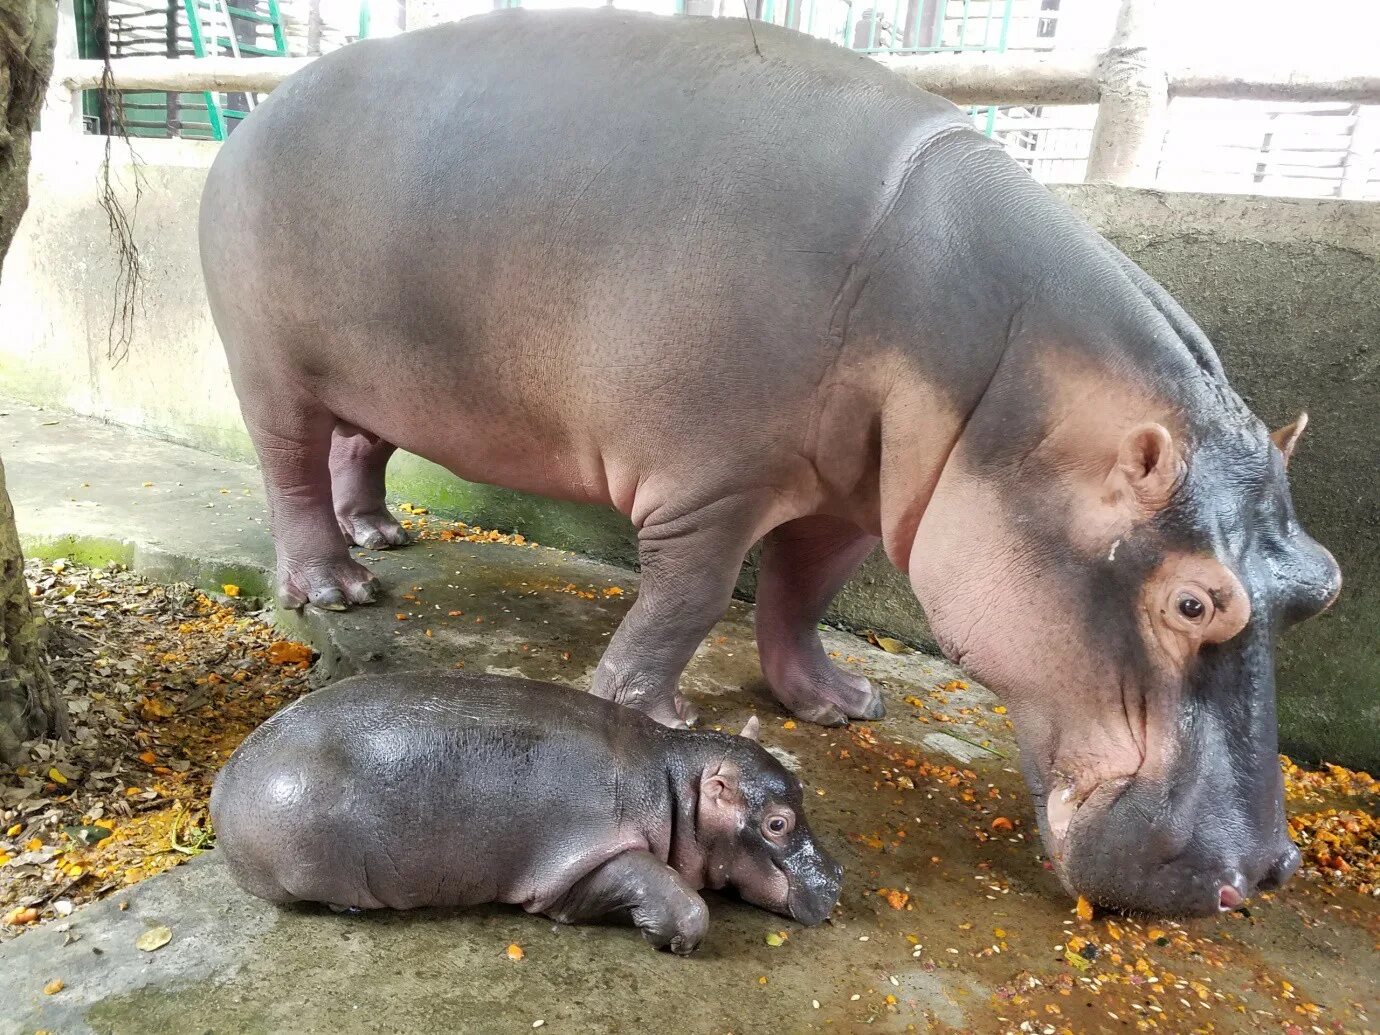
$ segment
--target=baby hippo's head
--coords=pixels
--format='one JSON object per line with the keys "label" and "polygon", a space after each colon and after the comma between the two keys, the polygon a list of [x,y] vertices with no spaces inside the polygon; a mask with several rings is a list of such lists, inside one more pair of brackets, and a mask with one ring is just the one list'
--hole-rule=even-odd
{"label": "baby hippo's head", "polygon": [[817,842],[805,818],[802,783],[756,741],[758,722],[754,715],[739,737],[716,735],[725,742],[725,752],[705,767],[700,777],[696,837],[706,861],[706,881],[711,888],[734,887],[744,900],[811,926],[824,921],[839,899],[843,869]]}

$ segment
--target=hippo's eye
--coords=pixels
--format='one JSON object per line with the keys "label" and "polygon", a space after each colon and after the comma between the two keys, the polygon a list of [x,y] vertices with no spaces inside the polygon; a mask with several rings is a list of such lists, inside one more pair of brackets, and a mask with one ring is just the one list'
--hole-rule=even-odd
{"label": "hippo's eye", "polygon": [[1177,609],[1184,618],[1194,622],[1200,621],[1206,613],[1206,605],[1197,597],[1188,593],[1181,593],[1177,602]]}
{"label": "hippo's eye", "polygon": [[765,819],[762,825],[763,834],[773,838],[780,838],[786,835],[794,828],[795,822],[794,815],[788,811],[772,814]]}

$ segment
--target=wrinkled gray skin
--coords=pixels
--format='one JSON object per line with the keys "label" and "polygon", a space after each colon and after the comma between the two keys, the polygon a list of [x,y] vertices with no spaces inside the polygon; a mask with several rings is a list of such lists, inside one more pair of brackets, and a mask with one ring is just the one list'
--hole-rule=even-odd
{"label": "wrinkled gray skin", "polygon": [[627,914],[655,946],[683,954],[695,950],[707,931],[708,911],[698,889],[733,887],[748,901],[809,925],[823,921],[838,900],[843,871],[815,840],[804,815],[801,783],[749,736],[669,729],[644,716],[588,694],[527,680],[440,671],[351,677],[300,699],[274,715],[240,745],[217,778],[210,802],[218,849],[241,888],[273,902],[316,901],[351,910],[511,903],[567,924]]}
{"label": "wrinkled gray skin", "polygon": [[815,627],[833,595],[878,541],[911,580],[942,646],[1009,702],[1047,849],[1064,884],[1106,905],[1158,912],[1210,912],[1287,878],[1299,861],[1285,828],[1274,716],[1273,646],[1280,629],[1325,607],[1340,587],[1335,562],[1297,526],[1284,473],[1298,427],[1271,436],[1233,393],[1204,334],[1153,282],[1040,187],[958,110],[859,55],[789,31],[734,19],[669,19],[607,11],[497,13],[337,51],[291,78],[238,128],[210,170],[200,222],[208,294],[267,485],[283,603],[341,607],[375,598],[377,583],[346,547],[400,545],[407,539],[384,505],[384,465],[396,446],[429,458],[469,480],[618,508],[639,530],[642,589],[594,673],[593,692],[678,726],[693,714],[676,689],[681,670],[727,605],[746,550],[763,540],[756,617],[762,668],[777,698],[798,716],[827,725],[883,714],[879,693],[826,658]]}

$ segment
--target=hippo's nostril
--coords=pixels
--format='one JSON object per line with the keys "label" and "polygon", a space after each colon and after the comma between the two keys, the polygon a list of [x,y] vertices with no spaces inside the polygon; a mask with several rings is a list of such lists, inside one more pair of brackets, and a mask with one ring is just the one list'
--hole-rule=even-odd
{"label": "hippo's nostril", "polygon": [[1245,900],[1247,891],[1244,875],[1238,872],[1230,874],[1229,880],[1220,887],[1218,906],[1220,912],[1228,912],[1241,906]]}

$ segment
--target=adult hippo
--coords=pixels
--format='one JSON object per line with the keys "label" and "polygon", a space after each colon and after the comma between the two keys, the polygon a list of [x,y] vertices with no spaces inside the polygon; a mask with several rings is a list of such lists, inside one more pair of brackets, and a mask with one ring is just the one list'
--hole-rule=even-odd
{"label": "adult hippo", "polygon": [[1040,187],[958,110],[863,57],[804,35],[736,20],[669,19],[606,10],[550,13],[505,12],[343,49],[311,65],[274,92],[225,144],[207,180],[200,241],[213,311],[267,485],[283,603],[337,607],[373,600],[378,587],[345,547],[401,545],[406,537],[384,507],[384,464],[399,446],[473,481],[618,508],[639,531],[642,590],[598,665],[593,690],[673,725],[692,719],[676,680],[726,606],[745,552],[764,538],[756,615],[761,663],[778,699],[798,716],[827,724],[882,715],[880,695],[827,660],[814,630],[831,597],[878,540],[912,582],[943,648],[1009,701],[1046,844],[1067,887],[1108,905],[1159,912],[1216,911],[1288,876],[1299,860],[1285,833],[1274,707],[1273,640],[1282,625],[1325,608],[1340,588],[1335,561],[1297,527],[1284,474],[1301,422],[1271,437],[1233,392],[1200,329],[1160,288]]}

